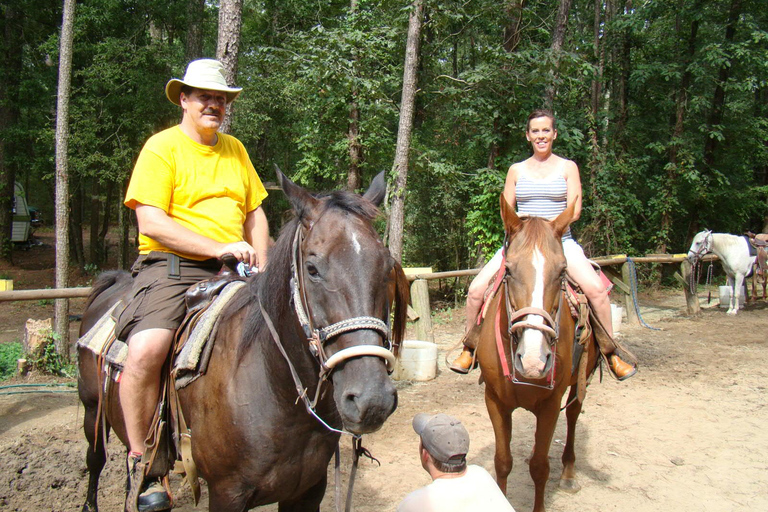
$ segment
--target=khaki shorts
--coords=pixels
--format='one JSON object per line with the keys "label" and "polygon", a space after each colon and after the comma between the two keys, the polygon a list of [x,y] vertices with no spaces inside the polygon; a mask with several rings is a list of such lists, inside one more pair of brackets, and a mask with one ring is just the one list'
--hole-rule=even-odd
{"label": "khaki shorts", "polygon": [[221,270],[221,263],[217,260],[198,261],[179,258],[178,277],[169,277],[170,271],[168,258],[174,256],[159,252],[152,252],[139,256],[132,267],[133,286],[125,308],[118,316],[115,331],[119,340],[126,341],[134,333],[153,328],[176,330],[185,316],[185,307],[184,296],[189,287],[216,275]]}

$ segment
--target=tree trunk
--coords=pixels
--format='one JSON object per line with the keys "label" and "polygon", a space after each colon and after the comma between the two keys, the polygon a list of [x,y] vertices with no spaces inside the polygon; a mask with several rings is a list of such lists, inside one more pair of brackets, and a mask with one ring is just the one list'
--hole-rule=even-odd
{"label": "tree trunk", "polygon": [[414,0],[409,18],[409,24],[407,37],[403,84],[397,142],[393,170],[396,174],[394,189],[392,195],[392,201],[389,230],[389,247],[393,257],[400,263],[402,256],[404,221],[404,208],[408,169],[409,154],[413,123],[415,98],[417,90],[417,76],[423,9],[423,0]]}
{"label": "tree trunk", "polygon": [[203,54],[203,26],[202,21],[204,16],[205,0],[189,0],[188,9],[188,19],[185,50],[187,62],[202,58]]}
{"label": "tree trunk", "polygon": [[[666,252],[667,244],[672,227],[672,213],[671,205],[673,195],[677,189],[677,178],[679,174],[678,163],[678,154],[684,130],[684,123],[688,100],[688,92],[692,78],[692,74],[689,68],[694,56],[699,25],[699,19],[694,16],[691,23],[685,51],[682,60],[681,67],[684,71],[677,91],[675,95],[675,113],[671,144],[669,148],[669,163],[666,174],[666,185],[663,190],[661,204],[663,208],[661,219],[660,232],[663,238],[657,248],[657,252],[662,253]],[[676,33],[681,32],[680,21],[684,7],[684,0],[680,0],[676,24]],[[691,12],[696,13],[702,4],[699,0],[693,8]]]}
{"label": "tree trunk", "polygon": [[4,28],[2,50],[0,57],[0,113],[0,258],[12,263],[12,231],[13,215],[12,211],[15,194],[16,166],[11,157],[14,147],[10,134],[18,121],[20,103],[18,98],[22,65],[22,15],[13,5],[8,5],[3,8],[4,14]]}
{"label": "tree trunk", "polygon": [[107,181],[106,186],[106,195],[104,203],[104,210],[100,229],[98,234],[99,248],[99,254],[100,258],[98,264],[101,268],[108,260],[108,248],[107,235],[109,231],[109,226],[111,219],[111,207],[113,198],[114,184],[112,181]]}
{"label": "tree trunk", "polygon": [[75,178],[72,183],[70,201],[69,236],[71,250],[73,259],[78,266],[84,268],[85,262],[82,225],[83,219],[83,199],[81,179]]}
{"label": "tree trunk", "polygon": [[[619,110],[616,122],[616,126],[613,133],[617,135],[619,144],[624,145],[625,129],[628,123],[629,111],[629,83],[631,71],[631,46],[630,27],[626,25],[621,29],[620,36],[620,43],[618,48],[620,63],[620,67],[619,80],[617,85],[618,93],[618,108]],[[632,8],[632,0],[627,0],[624,6],[624,15],[630,14]]]}
{"label": "tree trunk", "polygon": [[101,250],[99,244],[98,231],[99,233],[101,207],[100,188],[99,180],[93,177],[91,188],[90,201],[89,246],[89,263],[99,267],[101,258]]}
{"label": "tree trunk", "polygon": [[506,52],[513,52],[516,48],[520,41],[521,33],[520,28],[522,20],[522,13],[525,6],[525,0],[511,0],[506,4],[505,9],[507,17],[507,23],[504,29],[504,39],[503,46]]}
{"label": "tree trunk", "polygon": [[[347,179],[347,189],[353,192],[360,188],[362,184],[360,167],[363,157],[363,148],[359,138],[360,120],[360,111],[358,101],[359,89],[354,82],[351,89],[350,106],[349,105],[348,139],[348,146],[350,161]],[[359,57],[357,48],[353,48],[353,53],[352,57],[353,67],[352,79],[355,80],[359,77]],[[357,0],[350,0],[350,13],[353,17],[357,11]]]}
{"label": "tree trunk", "polygon": [[[73,49],[73,28],[76,4],[76,0],[64,0],[63,17],[61,33],[56,123],[56,149],[55,153],[56,167],[56,261],[55,288],[68,288],[69,257],[68,220],[68,149],[69,127],[68,121]],[[61,357],[68,361],[69,355],[69,304],[67,299],[56,299],[54,308],[55,330],[58,335],[57,350]]]}
{"label": "tree trunk", "polygon": [[560,0],[553,36],[551,47],[551,51],[553,55],[553,62],[552,79],[546,89],[544,98],[545,108],[553,111],[554,99],[556,95],[556,83],[559,77],[559,57],[565,37],[570,8],[571,4],[571,0]]}
{"label": "tree trunk", "polygon": [[[719,72],[709,117],[707,123],[706,139],[704,149],[704,162],[707,168],[711,168],[714,164],[715,152],[719,142],[718,138],[710,136],[710,132],[717,129],[716,126],[722,123],[725,103],[725,92],[724,87],[730,75],[731,63],[730,58],[721,65]],[[735,37],[736,26],[742,7],[742,0],[732,0],[729,11],[729,17],[725,35],[725,45],[726,51],[730,54],[731,47]]]}
{"label": "tree trunk", "polygon": [[[226,82],[230,86],[235,86],[238,68],[238,59],[242,20],[242,14],[243,0],[222,0],[220,4],[218,32],[217,59],[224,65]],[[227,108],[227,115],[219,130],[224,133],[230,133],[233,111],[233,105],[229,104]]]}

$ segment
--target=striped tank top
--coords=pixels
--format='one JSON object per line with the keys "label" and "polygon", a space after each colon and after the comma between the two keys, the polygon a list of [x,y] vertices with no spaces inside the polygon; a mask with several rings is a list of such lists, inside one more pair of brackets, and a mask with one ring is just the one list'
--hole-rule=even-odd
{"label": "striped tank top", "polygon": [[[567,208],[567,184],[563,175],[559,174],[554,178],[537,179],[529,177],[525,174],[521,174],[516,181],[515,198],[519,215],[525,215],[541,217],[551,220],[555,218]],[[571,238],[570,227],[563,236],[563,240]]]}

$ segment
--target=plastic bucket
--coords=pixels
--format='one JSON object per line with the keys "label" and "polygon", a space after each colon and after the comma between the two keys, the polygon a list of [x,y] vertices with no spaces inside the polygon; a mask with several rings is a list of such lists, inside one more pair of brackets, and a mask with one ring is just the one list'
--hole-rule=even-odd
{"label": "plastic bucket", "polygon": [[622,321],[623,313],[623,307],[613,304],[611,304],[612,327],[614,334],[618,333],[620,330]]}
{"label": "plastic bucket", "polygon": [[[730,308],[731,291],[731,287],[726,285],[727,286],[719,286],[719,303],[720,307]],[[743,286],[741,292],[739,299],[739,307],[743,306],[745,302],[745,290]]]}
{"label": "plastic bucket", "polygon": [[401,349],[400,356],[396,364],[393,379],[400,380],[427,381],[435,378],[437,371],[437,345],[428,341],[410,340],[404,340]]}

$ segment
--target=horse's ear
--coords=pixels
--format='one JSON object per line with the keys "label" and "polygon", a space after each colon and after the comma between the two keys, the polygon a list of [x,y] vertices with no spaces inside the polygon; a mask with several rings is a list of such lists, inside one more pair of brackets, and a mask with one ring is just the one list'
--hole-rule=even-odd
{"label": "horse's ear", "polygon": [[306,218],[317,205],[319,201],[303,188],[293,182],[284,174],[276,164],[274,164],[278,183],[281,188],[290,202],[294,211],[298,217],[304,221]]}
{"label": "horse's ear", "polygon": [[514,210],[514,208],[507,202],[503,193],[500,196],[500,203],[501,215],[507,235],[511,237],[515,235],[519,231],[522,226],[522,222]]}
{"label": "horse's ear", "polygon": [[384,199],[386,192],[386,172],[382,171],[373,179],[368,189],[363,196],[366,199],[378,207]]}
{"label": "horse's ear", "polygon": [[558,238],[562,237],[568,227],[573,221],[575,206],[578,199],[578,195],[576,199],[572,203],[551,222],[554,230]]}

